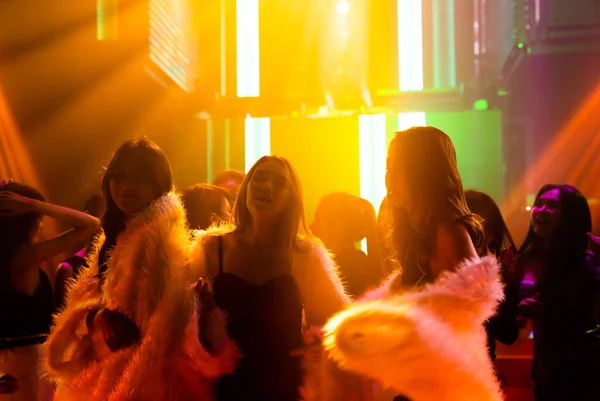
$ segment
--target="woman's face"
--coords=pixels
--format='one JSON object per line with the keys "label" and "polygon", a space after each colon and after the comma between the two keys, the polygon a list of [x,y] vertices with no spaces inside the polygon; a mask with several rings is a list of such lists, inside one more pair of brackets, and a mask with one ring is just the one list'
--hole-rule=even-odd
{"label": "woman's face", "polygon": [[274,159],[269,159],[258,166],[248,184],[246,204],[251,214],[254,219],[265,219],[270,220],[279,217],[290,203],[291,199],[291,178],[287,169],[284,164]]}
{"label": "woman's face", "polygon": [[558,189],[552,189],[542,194],[537,200],[532,209],[532,223],[534,232],[541,238],[546,238],[554,234],[560,223],[561,210],[560,197],[560,193]]}
{"label": "woman's face", "polygon": [[149,174],[144,168],[141,163],[129,160],[121,160],[115,168],[109,179],[110,196],[118,208],[126,215],[131,215],[139,212],[154,200],[160,196],[154,182],[149,178]]}

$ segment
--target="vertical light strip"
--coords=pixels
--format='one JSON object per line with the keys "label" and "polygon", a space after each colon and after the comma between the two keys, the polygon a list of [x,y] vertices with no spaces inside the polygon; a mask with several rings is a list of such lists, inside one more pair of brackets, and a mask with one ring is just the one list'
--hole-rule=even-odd
{"label": "vertical light strip", "polygon": [[385,184],[385,178],[387,151],[386,130],[386,116],[383,114],[365,114],[359,116],[359,160],[360,182],[360,196],[365,199],[371,202],[377,211],[387,192]]}
{"label": "vertical light strip", "polygon": [[487,52],[487,16],[486,14],[488,10],[487,4],[487,0],[481,0],[480,17],[480,25],[479,29],[480,35],[480,50],[482,55],[485,55]]}
{"label": "vertical light strip", "polygon": [[97,12],[96,16],[97,20],[97,41],[118,40],[118,0],[97,0],[96,10]]}
{"label": "vertical light strip", "polygon": [[407,113],[400,113],[398,116],[398,130],[402,131],[412,127],[419,126],[427,126],[426,119],[426,112],[409,112]]}
{"label": "vertical light strip", "polygon": [[236,50],[237,58],[236,62],[237,88],[237,93],[238,97],[258,97],[260,93],[259,29],[259,0],[236,0]]}
{"label": "vertical light strip", "polygon": [[231,168],[230,163],[231,165],[231,141],[230,124],[230,120],[226,119],[224,122],[225,136],[225,170],[229,170]]}
{"label": "vertical light strip", "polygon": [[220,95],[224,98],[227,94],[227,43],[226,30],[227,26],[226,9],[226,0],[221,0],[221,4],[220,45]]}
{"label": "vertical light strip", "polygon": [[400,91],[418,91],[423,89],[423,47],[422,0],[397,0],[398,29],[399,87]]}
{"label": "vertical light strip", "polygon": [[270,154],[270,118],[255,118],[247,117],[245,120],[245,168],[246,173],[260,157]]}
{"label": "vertical light strip", "polygon": [[433,14],[432,12],[433,46],[433,70],[434,88],[438,89],[442,87],[441,70],[441,64],[440,60],[441,54],[441,46],[440,41],[441,41],[439,25],[440,25],[440,16],[441,12],[440,7],[440,1],[444,0],[433,0],[432,5]]}
{"label": "vertical light strip", "polygon": [[447,35],[448,41],[448,58],[449,86],[453,88],[456,87],[456,63],[455,40],[455,5],[454,0],[447,0],[447,7],[446,7],[448,19],[447,25],[448,29]]}
{"label": "vertical light strip", "polygon": [[206,176],[206,182],[211,183],[213,179],[213,154],[214,150],[213,141],[213,124],[212,120],[206,120],[206,165],[207,171]]}

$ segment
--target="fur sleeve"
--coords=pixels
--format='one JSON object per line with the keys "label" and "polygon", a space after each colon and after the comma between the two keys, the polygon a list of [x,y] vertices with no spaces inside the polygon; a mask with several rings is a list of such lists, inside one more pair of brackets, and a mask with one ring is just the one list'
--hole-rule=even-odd
{"label": "fur sleeve", "polygon": [[70,365],[64,363],[64,359],[71,345],[73,336],[82,334],[85,318],[88,311],[102,306],[100,294],[100,285],[97,276],[99,272],[97,263],[99,250],[104,240],[102,235],[96,242],[92,251],[87,259],[90,266],[82,269],[76,279],[69,280],[64,308],[54,316],[54,322],[47,340],[43,346],[46,357],[42,364],[46,373],[51,379],[59,381],[67,380],[71,377],[72,370]]}
{"label": "fur sleeve", "polygon": [[220,355],[211,355],[204,350],[199,340],[195,310],[195,294],[192,287],[185,288],[186,277],[181,276],[169,285],[164,297],[150,321],[148,330],[141,343],[127,367],[115,391],[111,394],[110,401],[117,401],[133,398],[138,399],[157,399],[166,400],[175,399],[172,392],[175,388],[178,399],[208,399],[211,391],[211,381],[226,373],[232,373],[238,356],[236,347],[228,347]]}
{"label": "fur sleeve", "polygon": [[[296,254],[292,270],[300,289],[304,304],[307,323],[313,326],[322,326],[329,318],[343,309],[352,302],[346,293],[338,273],[337,266],[329,253],[319,241],[311,240],[304,240]],[[347,372],[341,369],[323,353],[322,358],[317,362],[304,361],[304,367],[306,372],[304,385],[301,391],[302,401],[360,401],[369,400],[371,393],[370,388],[371,382],[360,377],[353,373]]]}
{"label": "fur sleeve", "polygon": [[329,253],[318,240],[303,240],[300,244],[301,249],[295,251],[292,273],[298,285],[303,299],[307,321],[309,325],[322,326],[333,315],[345,307],[350,303],[350,298],[346,293],[338,273],[338,268]]}

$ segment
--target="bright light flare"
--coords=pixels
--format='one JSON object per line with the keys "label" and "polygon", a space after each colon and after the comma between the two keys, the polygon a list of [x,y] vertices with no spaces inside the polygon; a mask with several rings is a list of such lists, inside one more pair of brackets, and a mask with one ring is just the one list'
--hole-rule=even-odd
{"label": "bright light flare", "polygon": [[423,26],[422,22],[423,14],[423,9],[422,0],[398,0],[397,4],[398,38],[398,49],[399,87],[400,91],[418,91],[423,90],[424,83],[423,70]]}
{"label": "bright light flare", "polygon": [[236,47],[237,61],[237,93],[238,97],[256,97],[260,96],[260,69],[259,46],[259,5],[258,0],[236,0],[236,35],[237,43]]}
{"label": "bright light flare", "polygon": [[426,112],[408,112],[406,113],[400,113],[398,116],[398,130],[402,131],[414,127],[427,126],[426,119]]}
{"label": "bright light flare", "polygon": [[337,2],[336,7],[336,12],[340,15],[346,15],[349,11],[349,5],[348,1],[344,0],[341,0]]}

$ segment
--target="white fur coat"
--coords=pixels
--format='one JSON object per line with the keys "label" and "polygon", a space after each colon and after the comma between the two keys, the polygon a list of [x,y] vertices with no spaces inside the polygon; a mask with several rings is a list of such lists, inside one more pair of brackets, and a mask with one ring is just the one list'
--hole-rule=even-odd
{"label": "white fur coat", "polygon": [[[350,299],[345,290],[338,274],[338,268],[329,253],[320,241],[311,239],[301,239],[293,253],[292,274],[298,286],[304,304],[306,323],[310,326],[322,326],[329,318],[349,305]],[[362,401],[370,399],[371,392],[369,388],[370,382],[354,374],[341,370],[323,353],[320,362],[304,361],[305,381],[301,392],[303,401]],[[232,231],[234,226],[211,227],[208,232],[202,231],[196,232],[196,239],[190,254],[191,266],[192,271],[195,276],[207,278],[206,251],[204,245],[204,239],[209,236],[216,235],[223,235]],[[223,327],[211,328],[212,332],[227,333]],[[215,324],[224,325],[226,318],[212,320]]]}
{"label": "white fur coat", "polygon": [[495,257],[486,257],[465,262],[456,272],[447,272],[441,275],[436,282],[419,291],[390,296],[389,290],[393,277],[386,281],[379,289],[368,295],[365,301],[356,303],[330,320],[325,327],[325,345],[332,357],[348,369],[371,377],[414,401],[499,401],[503,399],[487,351],[486,338],[482,323],[494,314],[498,303],[503,297],[502,286],[498,278],[499,268]]}
{"label": "white fur coat", "polygon": [[[211,399],[212,381],[224,373],[233,371],[238,355],[234,346],[226,346],[220,355],[210,356],[199,343],[194,284],[187,267],[187,258],[190,244],[189,233],[186,228],[185,213],[176,195],[166,194],[129,222],[126,229],[119,237],[110,257],[104,283],[100,287],[98,262],[98,252],[104,240],[100,238],[89,260],[91,264],[70,285],[64,310],[55,316],[55,322],[45,346],[46,359],[44,365],[46,373],[57,385],[56,401],[117,401],[132,400],[155,401],[194,400],[203,401]],[[112,353],[109,358],[98,360],[90,356],[86,336],[85,317],[90,310],[101,307],[123,312],[137,324],[141,332],[141,343],[129,348]]]}

